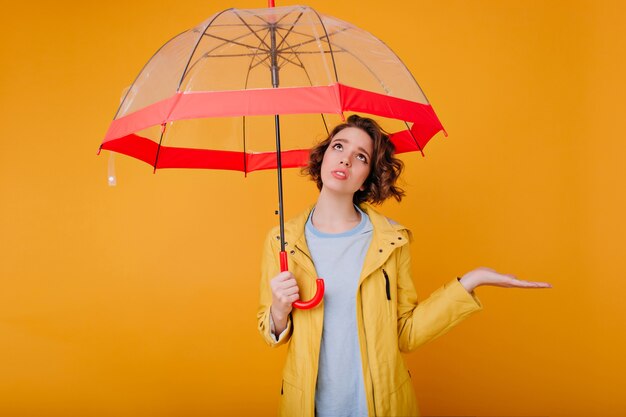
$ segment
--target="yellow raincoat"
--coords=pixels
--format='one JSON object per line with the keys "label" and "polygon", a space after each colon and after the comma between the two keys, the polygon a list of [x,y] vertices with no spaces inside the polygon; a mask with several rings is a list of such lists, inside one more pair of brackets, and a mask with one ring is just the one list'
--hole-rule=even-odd
{"label": "yellow raincoat", "polygon": [[[364,261],[356,299],[358,331],[369,416],[415,416],[419,415],[411,380],[400,352],[408,352],[445,333],[466,317],[482,308],[478,299],[454,279],[436,291],[426,300],[418,303],[410,271],[409,230],[399,224],[395,224],[366,204],[360,208],[368,214],[373,227],[372,240]],[[277,227],[268,236],[263,252],[260,303],[257,315],[259,332],[270,346],[276,346],[289,342],[281,389],[280,417],[314,417],[316,383],[324,314],[323,303],[310,310],[293,310],[284,336],[278,343],[272,338],[269,319],[272,296],[269,281],[280,272],[279,261],[280,242]],[[306,242],[304,231],[310,209],[285,224],[286,251],[289,257],[289,269],[297,280],[301,299],[309,300],[316,291],[316,272]]]}

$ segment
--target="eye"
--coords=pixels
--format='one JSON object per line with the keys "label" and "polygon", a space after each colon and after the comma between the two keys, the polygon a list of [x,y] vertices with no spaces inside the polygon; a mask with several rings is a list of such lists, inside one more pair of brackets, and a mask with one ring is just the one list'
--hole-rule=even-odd
{"label": "eye", "polygon": [[343,150],[343,147],[341,143],[335,143],[332,147],[333,149],[338,150]]}
{"label": "eye", "polygon": [[368,162],[367,156],[361,153],[359,154],[357,154],[356,157],[358,160],[367,164]]}

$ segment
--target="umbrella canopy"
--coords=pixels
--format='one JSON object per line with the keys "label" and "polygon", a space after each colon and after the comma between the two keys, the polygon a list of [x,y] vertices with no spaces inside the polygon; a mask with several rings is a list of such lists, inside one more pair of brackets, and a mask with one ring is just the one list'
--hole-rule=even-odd
{"label": "umbrella canopy", "polygon": [[350,111],[384,117],[383,126],[394,133],[392,139],[398,152],[421,151],[431,137],[443,128],[420,87],[401,60],[379,39],[347,22],[321,14],[306,5],[259,9],[229,9],[216,14],[194,28],[178,35],[161,47],[145,66],[127,92],[100,148],[129,155],[147,162],[155,168],[202,168],[238,170],[246,172],[277,167],[272,120],[261,116],[284,114],[281,122],[282,160],[284,167],[305,166],[316,133],[324,132],[343,118],[343,112]]}
{"label": "umbrella canopy", "polygon": [[[282,271],[287,270],[284,234],[284,218],[281,168],[306,165],[315,134],[321,131],[326,132],[350,111],[385,117],[388,122],[382,125],[390,132],[397,152],[421,151],[431,137],[443,128],[424,94],[407,68],[384,43],[369,33],[341,20],[320,14],[308,6],[274,7],[270,1],[270,7],[265,9],[229,9],[216,14],[194,28],[178,35],[161,47],[144,67],[125,95],[100,148],[129,155],[152,165],[155,171],[160,168],[198,168],[240,170],[245,173],[257,170],[277,168]],[[293,303],[297,308],[310,308],[320,303],[323,293],[323,280],[317,279],[317,295],[310,301]]]}

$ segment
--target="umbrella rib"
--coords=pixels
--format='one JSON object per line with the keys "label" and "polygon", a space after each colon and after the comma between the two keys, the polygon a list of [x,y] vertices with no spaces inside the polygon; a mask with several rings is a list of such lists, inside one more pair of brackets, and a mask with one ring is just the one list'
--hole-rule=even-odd
{"label": "umbrella rib", "polygon": [[303,55],[310,55],[324,53],[348,52],[344,50],[332,50],[334,51],[327,50],[323,50],[321,51],[295,51],[285,52],[286,54]]}
{"label": "umbrella rib", "polygon": [[197,41],[187,61],[185,68],[182,73],[178,85],[176,89],[177,93],[179,91],[185,77],[189,68],[191,61],[201,41],[203,36],[214,21],[220,16],[227,11],[231,10],[233,9],[227,9],[217,14],[206,27],[203,32],[201,36],[199,36]]}
{"label": "umbrella rib", "polygon": [[208,55],[203,55],[202,58],[197,60],[189,67],[188,72],[188,73],[191,72],[194,67],[200,63],[201,59],[215,58],[227,58],[234,57],[257,56],[257,53],[251,53],[247,54],[230,54],[212,55],[206,56]]}
{"label": "umbrella rib", "polygon": [[[299,62],[299,64],[298,64],[284,56],[285,55],[279,55],[283,60],[283,61],[287,62],[304,69],[306,75],[309,80],[309,82],[312,87],[312,83],[307,71],[306,70],[303,63],[298,56],[297,52],[296,51],[292,51],[288,54],[293,54],[294,58],[296,58]],[[281,44],[285,43],[289,46],[290,46],[289,42],[286,39],[286,35],[282,40]]]}
{"label": "umbrella rib", "polygon": [[[310,43],[318,39],[312,35],[300,33],[292,30],[297,22],[302,15],[301,14],[296,21],[292,27],[284,35],[277,31],[276,32],[280,34],[282,38],[281,42],[277,48],[281,58],[285,61],[294,65],[304,68],[304,65],[298,57],[298,61],[300,61],[300,65],[297,64],[283,55],[288,54],[293,54],[297,58],[297,54],[308,54],[331,53],[331,57],[333,52],[330,43],[326,40],[329,47],[329,51],[312,51],[300,52],[295,49],[305,44]],[[303,36],[307,36],[313,38],[306,42],[295,45],[291,45],[287,40],[287,36],[292,32]],[[278,48],[284,44],[287,44],[287,48],[281,49]],[[337,79],[336,69],[335,74]],[[334,66],[334,59],[333,64]]]}
{"label": "umbrella rib", "polygon": [[389,95],[390,91],[384,83],[372,69],[357,55],[347,50],[342,50],[342,52],[345,52],[354,58],[365,67],[376,80],[387,94]]}
{"label": "umbrella rib", "polygon": [[[310,86],[313,86],[313,83],[304,63],[301,61],[297,53],[293,52],[295,57],[300,63],[299,68],[300,66],[303,70],[309,82]],[[326,131],[329,136],[330,132],[323,113],[320,113],[320,115]],[[283,37],[283,41],[289,45],[289,42],[284,38]]]}
{"label": "umbrella rib", "polygon": [[161,148],[162,147],[162,143],[166,129],[166,123],[161,124],[161,132],[157,149],[155,157],[154,167],[153,168],[153,173],[156,172],[159,157]]}
{"label": "umbrella rib", "polygon": [[[270,55],[269,51],[267,52],[263,58],[259,60],[256,64],[253,65],[254,59],[254,55],[251,61],[247,75],[247,79],[249,77],[250,71],[260,65],[265,63],[270,59]],[[270,33],[270,31],[266,31],[265,35],[263,39],[263,43],[265,40]],[[266,63],[267,67],[270,68],[270,63]],[[247,85],[247,80],[246,82],[246,87]]]}
{"label": "umbrella rib", "polygon": [[222,58],[241,57],[258,56],[258,53],[254,53],[250,53],[232,54],[204,55],[203,58]]}
{"label": "umbrella rib", "polygon": [[269,53],[270,50],[270,46],[266,44],[264,40],[258,35],[257,31],[253,30],[245,20],[235,11],[234,12],[234,13],[237,17],[248,29],[260,42],[268,49],[265,50]]}
{"label": "umbrella rib", "polygon": [[224,41],[224,44],[233,44],[247,48],[252,49],[258,49],[262,50],[269,53],[269,49],[265,50],[248,44],[243,43],[230,40],[226,38],[223,38],[219,36],[211,34],[205,33],[202,35],[206,36],[223,41]]}
{"label": "umbrella rib", "polygon": [[[276,33],[282,37],[281,42],[276,46],[276,50],[279,51],[281,46],[285,43],[289,46],[291,45],[287,42],[287,38],[303,14],[304,13],[300,13],[300,14],[292,25],[285,34],[281,33],[277,27]],[[298,59],[300,61],[300,65],[299,65],[285,57],[285,56],[278,51],[278,56],[284,61],[303,68],[304,67],[301,61]],[[292,49],[292,51],[286,53],[293,54],[297,59],[296,51]],[[279,67],[282,68],[282,66]]]}
{"label": "umbrella rib", "polygon": [[121,100],[117,110],[115,114],[114,119],[116,119],[119,114],[126,99],[130,93],[134,85],[153,58],[163,49],[163,47],[176,38],[187,32],[188,31],[184,31],[173,37],[167,42],[160,47],[144,65],[141,71],[137,75],[132,83],[126,92],[123,99]]}
{"label": "umbrella rib", "polygon": [[318,18],[326,36],[327,41],[330,52],[335,79],[336,82],[339,82],[338,77],[337,68],[333,52],[332,51],[332,43],[330,42],[330,38],[327,30],[321,17],[318,12],[312,9]]}
{"label": "umbrella rib", "polygon": [[[232,54],[204,55],[203,58],[219,58],[240,57],[244,57],[249,56],[256,57],[260,55],[256,52],[252,53]],[[292,51],[287,54],[300,55],[306,55],[324,53],[328,53],[332,52],[327,50],[325,51],[308,51],[298,52]],[[336,50],[332,53],[344,52],[348,51],[342,50]],[[197,62],[191,66],[196,65]],[[263,60],[267,60],[264,57]]]}
{"label": "umbrella rib", "polygon": [[[257,55],[258,49],[253,56],[249,65],[249,68],[246,77],[245,89],[247,89],[247,85],[251,69],[263,63],[269,59],[270,58],[270,54],[265,54],[265,56],[261,59],[259,56],[259,60],[258,65],[253,66],[254,60],[258,55],[258,53]],[[265,41],[265,40],[270,33],[269,31],[266,31],[263,41]],[[269,63],[268,66],[269,68]]]}
{"label": "umbrella rib", "polygon": [[246,124],[245,122],[246,118],[244,115],[242,118],[242,128],[243,148],[243,152],[242,154],[243,160],[244,176],[247,176],[247,168],[246,147]]}
{"label": "umbrella rib", "polygon": [[[242,129],[243,149],[243,153],[242,158],[243,156],[244,175],[247,175],[247,169],[246,146],[246,116],[244,115],[242,119]],[[247,90],[249,80],[249,76],[251,71],[256,65],[252,66],[257,55],[255,51],[255,53],[251,58],[244,85],[244,90]],[[267,53],[265,57],[259,61],[259,64],[268,59],[269,55]],[[266,31],[265,38],[268,36],[269,32],[270,31]]]}
{"label": "umbrella rib", "polygon": [[[238,23],[234,23],[232,24],[220,24],[212,25],[212,27],[239,27],[242,25]],[[249,23],[249,26],[252,27],[266,27],[266,25],[264,24],[257,24]]]}
{"label": "umbrella rib", "polygon": [[[199,59],[195,62],[189,67],[188,72],[190,72],[201,60],[201,59],[213,57],[220,58],[238,57],[245,56],[250,56],[250,54],[229,54],[209,55],[214,51],[229,43],[235,43],[231,40],[223,40],[225,41],[216,46],[207,52]],[[245,33],[245,34],[234,38],[234,40],[238,40],[246,37],[251,35],[249,33]],[[212,37],[216,38],[214,35],[210,35],[203,32],[203,36]],[[230,25],[233,26],[242,26],[240,25]],[[256,51],[254,54],[256,55]]]}
{"label": "umbrella rib", "polygon": [[[270,23],[267,21],[261,18],[260,16],[254,15],[253,17],[260,19],[262,23],[255,24],[253,23],[249,23],[247,24],[251,27],[255,27],[266,28]],[[242,25],[238,23],[233,23],[235,24],[220,24],[212,25],[212,27],[238,27]],[[281,16],[281,18],[276,23],[276,27],[281,27],[284,25],[278,23],[282,20],[286,17],[290,15],[288,14]],[[286,23],[284,26],[284,28],[292,24]]]}
{"label": "umbrella rib", "polygon": [[[329,37],[343,32],[349,29],[347,28],[342,28],[342,29],[329,34],[327,34],[319,38],[317,38],[309,34],[293,31],[294,34],[296,34],[307,37],[310,37],[311,39],[298,44],[297,45],[293,45],[291,48],[295,48],[312,43],[318,40],[318,39],[325,42],[330,45]],[[284,48],[283,50],[279,50],[278,53],[283,52]],[[285,49],[289,49],[290,48],[285,48]]]}
{"label": "umbrella rib", "polygon": [[[265,61],[270,57],[267,53],[264,58],[259,60],[258,64],[254,64],[254,60],[257,56],[256,52],[252,57],[252,58],[250,62],[248,70],[246,74],[246,77],[244,85],[244,90],[246,90],[248,85],[249,77],[251,70]],[[265,37],[267,37],[269,33],[269,31],[267,31]]]}
{"label": "umbrella rib", "polygon": [[[225,40],[224,42],[219,45],[216,46],[207,52],[205,55],[207,55],[216,50],[229,43],[234,43],[230,40]],[[248,33],[242,35],[234,38],[232,39],[236,41],[251,35]],[[235,25],[238,26],[242,26],[240,25]]]}
{"label": "umbrella rib", "polygon": [[[284,36],[281,34],[282,37],[282,41],[277,45],[276,49],[280,51],[282,44],[286,42],[286,39],[292,31],[297,24],[301,17],[303,16],[304,12],[301,11],[300,13],[295,20],[291,25],[287,32]],[[277,29],[277,33],[279,33],[278,31]]]}
{"label": "umbrella rib", "polygon": [[[263,17],[256,14],[252,14],[252,16],[262,21],[265,27],[266,27],[271,24],[271,23],[263,18]],[[290,12],[285,14],[280,17],[274,24],[277,25],[285,18],[290,15],[293,11]],[[251,24],[249,25],[253,26],[255,25]]]}
{"label": "umbrella rib", "polygon": [[[334,54],[337,52],[341,52],[349,54],[364,66],[377,81],[381,86],[386,93],[389,94],[389,90],[386,86],[373,70],[357,55],[346,49],[342,48],[337,50],[321,51],[324,53],[330,53],[333,58],[333,65],[334,63]],[[304,51],[300,52],[296,51],[292,51],[290,52],[298,55],[309,54],[315,54],[320,53],[317,51]],[[299,44],[283,49],[280,53],[288,49],[293,49],[304,44]],[[334,33],[326,36],[331,36],[339,32]],[[313,41],[313,40],[305,42],[305,43],[309,43]],[[324,40],[328,43],[330,48],[330,43],[326,40]],[[336,70],[335,71],[336,78],[337,77]],[[323,37],[319,39],[323,39]]]}
{"label": "umbrella rib", "polygon": [[266,64],[269,68],[270,64],[267,64],[266,62],[269,58],[269,56],[267,56],[262,59],[262,60],[259,61],[250,68],[253,69],[262,64]]}
{"label": "umbrella rib", "polygon": [[[284,56],[280,56],[280,57],[283,61],[283,62],[292,64],[295,66],[299,67],[304,68],[304,66],[298,57],[298,61],[300,61],[300,64],[299,64],[288,58]],[[297,59],[297,55],[295,53],[294,55]],[[284,67],[281,64],[280,68]]]}
{"label": "umbrella rib", "polygon": [[408,122],[404,121],[404,122],[411,137],[413,139],[419,150],[422,155],[423,157],[424,155],[424,153],[422,148],[413,134],[413,133],[410,126],[409,127]]}

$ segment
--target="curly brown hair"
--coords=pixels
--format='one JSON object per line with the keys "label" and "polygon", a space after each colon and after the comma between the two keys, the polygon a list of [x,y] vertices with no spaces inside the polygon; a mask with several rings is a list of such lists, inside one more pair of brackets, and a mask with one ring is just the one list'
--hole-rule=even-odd
{"label": "curly brown hair", "polygon": [[388,198],[393,197],[399,202],[405,194],[404,190],[395,185],[404,167],[403,162],[394,156],[395,148],[388,135],[375,120],[357,115],[351,115],[346,122],[338,125],[332,130],[327,138],[311,149],[308,165],[302,170],[303,174],[308,175],[316,182],[318,189],[322,190],[321,168],[324,155],[333,137],[342,130],[349,127],[359,128],[369,135],[373,142],[373,152],[370,163],[371,168],[368,176],[363,185],[365,190],[357,190],[353,197],[353,202],[358,205],[364,202],[375,204],[380,204]]}

